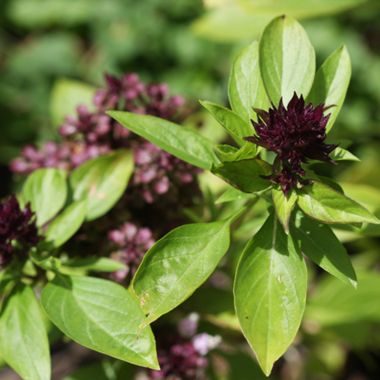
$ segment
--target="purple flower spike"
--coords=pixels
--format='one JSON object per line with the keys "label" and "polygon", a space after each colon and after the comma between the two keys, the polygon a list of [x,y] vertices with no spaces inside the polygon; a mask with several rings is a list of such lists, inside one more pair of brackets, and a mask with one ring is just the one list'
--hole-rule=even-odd
{"label": "purple flower spike", "polygon": [[254,136],[246,137],[247,140],[263,147],[268,150],[276,153],[276,157],[275,166],[280,163],[280,167],[275,167],[274,172],[271,177],[272,181],[279,184],[285,194],[302,182],[302,178],[305,174],[301,164],[307,162],[311,159],[328,162],[332,162],[329,155],[336,147],[336,145],[328,144],[324,142],[326,138],[326,126],[329,119],[329,115],[325,116],[324,111],[328,108],[321,104],[317,106],[310,104],[306,104],[302,96],[298,97],[295,92],[286,108],[281,99],[277,108],[274,106],[267,111],[261,110],[256,110],[258,117],[258,122],[251,121],[257,134]]}
{"label": "purple flower spike", "polygon": [[25,252],[33,246],[37,244],[39,240],[37,228],[35,222],[35,218],[34,213],[30,210],[30,205],[26,205],[25,209],[21,209],[18,201],[14,195],[0,202],[0,269],[9,263],[15,250],[21,250]]}

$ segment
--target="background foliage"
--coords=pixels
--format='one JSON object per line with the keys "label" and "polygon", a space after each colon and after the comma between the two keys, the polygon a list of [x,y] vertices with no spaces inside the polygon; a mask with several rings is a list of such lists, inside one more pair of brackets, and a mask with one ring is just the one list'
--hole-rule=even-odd
{"label": "background foliage", "polygon": [[[103,72],[119,73],[136,70],[144,79],[168,82],[173,92],[183,94],[196,106],[197,98],[225,102],[228,72],[235,52],[260,33],[262,27],[274,16],[285,12],[301,19],[316,49],[318,66],[342,41],[347,46],[352,60],[353,72],[346,102],[332,132],[332,138],[351,150],[360,158],[361,162],[344,164],[324,174],[337,178],[344,190],[379,216],[380,208],[380,178],[378,174],[380,129],[380,28],[379,24],[380,8],[378,1],[350,0],[304,1],[300,7],[299,1],[280,1],[222,0],[175,0],[96,0],[7,0],[0,3],[0,110],[1,122],[0,153],[1,171],[0,194],[5,195],[16,185],[11,181],[7,165],[25,143],[40,143],[48,139],[55,139],[58,124],[74,105],[89,98],[93,87],[101,85]],[[310,295],[298,350],[290,350],[284,359],[289,364],[273,375],[273,379],[356,379],[372,379],[380,377],[379,361],[380,357],[380,305],[377,301],[380,296],[379,254],[380,244],[378,226],[359,234],[341,230],[339,235],[353,259],[360,285],[356,291],[345,286],[335,279],[316,272],[310,280]],[[185,310],[196,310],[206,316],[205,328],[211,332],[218,331],[215,326],[227,328],[232,342],[240,342],[230,300],[221,291],[206,287],[192,297],[185,305]],[[232,344],[229,350],[215,353],[210,368],[210,378],[236,380],[262,376],[254,361],[244,349],[234,350]],[[130,367],[107,359],[97,363],[79,364],[72,361],[70,351],[61,350],[68,356],[69,379],[108,379],[127,378]],[[70,105],[64,100],[65,86],[73,89],[71,80],[83,82],[89,86],[79,86],[76,92],[77,101]],[[191,118],[204,122],[204,133],[216,133],[206,114],[199,111]],[[248,229],[256,229],[261,220],[257,217],[237,231],[244,237]],[[11,375],[5,371],[0,377],[6,379]],[[224,370],[220,371],[220,362],[227,363]],[[61,353],[58,345],[56,359]]]}

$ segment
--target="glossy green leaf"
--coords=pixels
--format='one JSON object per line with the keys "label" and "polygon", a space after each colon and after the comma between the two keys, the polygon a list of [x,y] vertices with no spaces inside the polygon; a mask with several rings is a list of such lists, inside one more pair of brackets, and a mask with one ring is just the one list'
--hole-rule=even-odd
{"label": "glossy green leaf", "polygon": [[299,328],[305,308],[307,285],[307,272],[305,263],[302,256],[295,246],[290,235],[286,235],[274,215],[270,215],[261,229],[249,242],[244,250],[236,272],[234,287],[235,306],[237,314],[243,333],[257,356],[259,363],[265,374],[269,375],[272,369],[273,363],[282,356],[294,339]]}
{"label": "glossy green leaf", "polygon": [[248,159],[246,160],[235,161],[229,162],[225,162],[213,168],[212,172],[223,179],[232,186],[244,192],[249,193],[266,189],[270,185],[269,181],[261,177],[270,175],[271,170],[270,166],[266,162],[259,159]]}
{"label": "glossy green leaf", "polygon": [[329,155],[331,159],[338,161],[360,161],[360,159],[350,152],[349,151],[339,147],[338,147]]}
{"label": "glossy green leaf", "polygon": [[1,356],[23,379],[34,380],[50,380],[50,355],[48,338],[40,306],[35,297],[33,290],[30,286],[19,284],[13,290],[6,300],[0,315],[0,350]]}
{"label": "glossy green leaf", "polygon": [[314,83],[309,95],[308,100],[314,104],[324,104],[332,107],[327,110],[325,114],[331,114],[325,130],[329,131],[333,125],[336,119],[344,101],[351,76],[351,64],[348,52],[345,46],[343,46],[335,51],[333,54],[328,57],[317,72]]}
{"label": "glossy green leaf", "polygon": [[78,258],[72,259],[62,264],[62,269],[65,270],[79,271],[82,272],[86,271],[109,272],[114,272],[120,270],[126,269],[126,265],[118,261],[105,257],[90,257],[86,258]]}
{"label": "glossy green leaf", "polygon": [[24,184],[19,197],[22,204],[30,202],[32,210],[37,214],[37,225],[42,226],[56,215],[64,205],[66,200],[67,192],[66,175],[64,171],[50,168],[36,170],[30,175],[28,177]]}
{"label": "glossy green leaf", "polygon": [[350,259],[345,248],[332,231],[330,227],[299,213],[297,216],[296,224],[292,236],[297,239],[302,252],[322,268],[345,283],[352,285],[356,288],[356,275]]}
{"label": "glossy green leaf", "polygon": [[175,123],[149,115],[140,115],[128,112],[110,111],[107,113],[125,127],[175,156],[195,166],[205,169],[209,169],[219,162],[214,152],[214,144],[200,134],[190,128],[175,124]]}
{"label": "glossy green leaf", "polygon": [[220,204],[235,201],[246,200],[253,199],[257,196],[254,194],[246,193],[239,190],[233,187],[230,187],[216,200],[215,204]]}
{"label": "glossy green leaf", "polygon": [[46,241],[51,242],[55,247],[59,247],[72,237],[76,233],[83,223],[85,219],[87,208],[86,201],[77,201],[68,206],[65,210],[50,223],[45,233],[45,237]]}
{"label": "glossy green leaf", "polygon": [[[253,108],[264,109],[269,105],[269,101],[261,77],[259,65],[259,59],[258,44],[255,40],[251,45],[246,48],[238,55],[233,63],[229,79],[229,83],[228,92],[231,108],[247,122],[251,119],[257,119]],[[252,127],[250,132],[247,136],[252,134]]]}
{"label": "glossy green leaf", "polygon": [[142,311],[133,297],[125,288],[113,282],[97,278],[77,276],[63,276],[58,276],[43,289],[42,296],[42,304],[51,321],[67,336],[78,343],[91,349],[130,363],[155,369],[158,369],[154,337],[149,326],[141,329],[141,324],[145,317]]}
{"label": "glossy green leaf", "polygon": [[92,99],[97,89],[83,82],[67,79],[59,79],[54,85],[51,97],[51,112],[53,124],[57,126],[64,122],[66,116],[76,114],[76,108],[80,105],[87,105],[91,111],[93,107]]}
{"label": "glossy green leaf", "polygon": [[243,145],[247,142],[243,139],[245,137],[253,135],[254,131],[253,127],[250,125],[237,114],[234,112],[224,107],[217,104],[206,101],[201,101],[202,106],[206,108],[214,117],[224,128],[231,137],[240,145]]}
{"label": "glossy green leaf", "polygon": [[378,224],[380,221],[365,208],[356,202],[347,197],[346,196],[319,182],[313,182],[312,184],[305,186],[299,191],[298,198],[298,205],[305,213],[313,218],[325,223],[340,224],[365,223],[373,223]]}
{"label": "glossy green leaf", "polygon": [[226,144],[218,144],[215,148],[215,152],[218,157],[222,162],[229,161],[237,161],[254,158],[258,156],[258,150],[257,145],[253,144],[250,142],[245,142],[243,146],[239,148],[234,147]]}
{"label": "glossy green leaf", "polygon": [[259,57],[261,73],[267,93],[271,101],[277,106],[281,97],[286,106],[295,92],[299,95],[307,96],[312,86],[315,73],[315,53],[313,48],[306,33],[300,24],[293,19],[285,16],[280,16],[272,21],[265,29],[261,38],[259,48]]}
{"label": "glossy green leaf", "polygon": [[209,223],[190,224],[178,227],[167,234],[157,242],[145,255],[143,261],[135,275],[132,286],[140,302],[141,306],[147,315],[146,323],[150,323],[179,305],[193,293],[213,272],[228,249],[230,244],[230,228],[231,219]]}
{"label": "glossy green leaf", "polygon": [[272,195],[273,203],[275,208],[276,214],[286,233],[290,232],[289,231],[289,220],[297,200],[297,194],[293,190],[289,195],[285,195],[281,189],[272,188]]}
{"label": "glossy green leaf", "polygon": [[74,200],[85,200],[87,205],[87,211],[86,216],[87,220],[93,220],[105,214],[111,209],[124,193],[133,170],[133,158],[131,152],[124,150],[120,150],[99,157],[86,162],[74,170],[70,177],[70,183],[73,190],[73,196]]}

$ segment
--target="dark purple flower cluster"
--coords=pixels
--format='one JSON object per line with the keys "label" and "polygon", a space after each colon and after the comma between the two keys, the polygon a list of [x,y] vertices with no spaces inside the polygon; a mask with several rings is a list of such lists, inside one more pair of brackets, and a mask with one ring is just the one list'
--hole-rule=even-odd
{"label": "dark purple flower cluster", "polygon": [[28,204],[24,209],[21,209],[15,196],[11,196],[0,203],[0,269],[10,262],[12,258],[12,254],[15,249],[21,249],[25,251],[38,243],[39,240],[38,233],[35,221],[35,216]]}
{"label": "dark purple flower cluster", "polygon": [[173,188],[194,182],[198,170],[138,137],[105,114],[108,109],[115,109],[144,114],[148,114],[174,121],[181,121],[184,116],[184,98],[177,96],[170,96],[167,84],[154,84],[144,85],[136,74],[127,74],[119,79],[110,75],[105,75],[106,87],[97,91],[93,99],[95,110],[91,111],[88,107],[82,105],[77,108],[77,116],[67,116],[64,124],[59,129],[62,139],[62,143],[48,142],[39,149],[32,146],[27,146],[23,149],[21,157],[14,159],[11,164],[11,169],[14,173],[27,174],[41,167],[55,167],[71,170],[86,161],[118,148],[128,147],[133,148],[136,166],[134,175],[131,182],[138,191],[133,194],[141,194],[145,202],[150,203]]}
{"label": "dark purple flower cluster", "polygon": [[152,380],[192,380],[196,379],[201,380],[205,379],[205,370],[208,364],[207,354],[218,346],[221,340],[219,336],[212,336],[206,333],[202,333],[195,335],[197,329],[199,316],[195,313],[191,313],[187,318],[179,322],[178,329],[179,335],[174,336],[170,333],[170,340],[165,333],[165,339],[159,341],[158,358],[161,369],[158,371],[149,371],[149,378]]}
{"label": "dark purple flower cluster", "polygon": [[306,104],[302,96],[298,97],[295,92],[286,108],[281,99],[278,107],[272,106],[268,111],[260,110],[256,110],[258,117],[258,121],[252,123],[256,132],[256,136],[246,137],[247,140],[263,147],[268,150],[276,153],[276,159],[274,165],[274,171],[270,179],[280,185],[284,193],[286,194],[299,183],[302,183],[302,179],[305,173],[301,163],[306,163],[310,159],[331,162],[329,155],[336,147],[336,145],[328,144],[324,142],[326,138],[326,125],[329,119],[329,115],[325,116],[324,112],[327,108],[322,104],[315,106],[312,104]]}
{"label": "dark purple flower cluster", "polygon": [[111,275],[113,279],[119,282],[124,282],[127,277],[133,276],[145,253],[155,242],[152,232],[149,228],[142,228],[132,223],[127,222],[118,228],[111,230],[108,234],[108,238],[115,250],[111,253],[111,257],[116,260],[125,264],[127,269],[115,272]]}

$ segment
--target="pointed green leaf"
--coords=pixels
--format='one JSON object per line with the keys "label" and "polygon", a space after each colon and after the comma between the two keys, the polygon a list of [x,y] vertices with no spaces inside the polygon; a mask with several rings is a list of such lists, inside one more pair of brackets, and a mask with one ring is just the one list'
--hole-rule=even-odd
{"label": "pointed green leaf", "polygon": [[297,195],[295,191],[291,192],[286,196],[281,189],[272,188],[272,195],[273,203],[275,208],[276,214],[286,233],[290,232],[289,231],[289,220],[297,200]]}
{"label": "pointed green leaf", "polygon": [[84,258],[75,258],[63,263],[59,270],[62,272],[80,272],[82,273],[87,271],[108,272],[113,272],[126,269],[126,265],[118,261],[105,257],[88,257]]}
{"label": "pointed green leaf", "polygon": [[223,127],[227,132],[238,144],[242,146],[247,142],[243,138],[254,134],[254,128],[245,121],[238,115],[232,111],[224,107],[214,103],[206,101],[201,101],[202,106],[206,108],[213,116]]}
{"label": "pointed green leaf", "polygon": [[380,221],[365,208],[356,202],[326,185],[316,181],[309,185],[305,186],[299,191],[298,200],[298,205],[305,213],[313,218],[326,223],[339,224],[370,223],[379,224]]}
{"label": "pointed green leaf", "polygon": [[70,177],[70,184],[73,190],[73,196],[74,200],[85,200],[87,205],[86,219],[91,220],[95,219],[103,215],[111,209],[124,193],[133,170],[133,158],[131,152],[124,150],[120,150],[96,158],[88,161],[74,170]]}
{"label": "pointed green leaf", "polygon": [[209,169],[214,165],[219,162],[214,152],[214,144],[200,134],[190,128],[175,124],[175,123],[149,115],[140,115],[128,112],[110,111],[107,113],[125,127],[175,156],[195,166],[205,169]]}
{"label": "pointed green leaf", "polygon": [[230,244],[230,234],[229,227],[232,219],[209,223],[189,224],[174,229],[158,241],[145,255],[143,261],[135,275],[132,285],[134,291],[139,299],[141,306],[148,316],[145,323],[150,323],[176,307],[189,297],[213,272],[228,249]]}
{"label": "pointed green leaf", "polygon": [[68,240],[76,233],[83,223],[85,219],[87,208],[86,201],[77,201],[68,206],[63,212],[50,223],[45,233],[45,237],[46,241],[51,242],[56,248],[62,245]]}
{"label": "pointed green leaf", "polygon": [[253,108],[266,109],[269,103],[261,77],[259,65],[259,59],[258,44],[255,40],[251,45],[244,49],[236,58],[233,64],[230,75],[228,92],[230,104],[232,109],[247,122],[256,118]]}
{"label": "pointed green leaf", "polygon": [[353,266],[344,246],[342,245],[329,226],[320,223],[298,212],[295,228],[291,235],[296,238],[303,253],[325,270],[342,281],[355,287],[357,283],[356,276]]}
{"label": "pointed green leaf", "polygon": [[270,374],[274,362],[282,356],[294,339],[299,328],[305,308],[307,285],[307,272],[305,263],[301,254],[297,251],[290,235],[286,235],[274,215],[270,215],[261,229],[249,242],[244,250],[237,269],[234,286],[235,307],[242,330],[250,345],[256,354],[260,365],[266,375]]}
{"label": "pointed green leaf", "polygon": [[233,161],[231,162],[227,161],[213,168],[212,172],[223,179],[232,186],[233,186],[242,191],[248,193],[264,190],[270,186],[270,182],[262,176],[270,175],[271,167],[265,161],[258,159],[246,159],[248,160]]}
{"label": "pointed green leaf", "polygon": [[26,203],[30,202],[32,210],[37,214],[37,225],[42,226],[58,213],[65,203],[67,194],[66,175],[64,171],[51,168],[46,168],[37,170],[30,174],[24,184],[21,192],[19,196],[21,203],[25,205]]}
{"label": "pointed green leaf", "polygon": [[48,338],[40,306],[35,297],[33,290],[30,286],[20,284],[15,287],[5,302],[0,317],[0,350],[1,356],[23,379],[34,380],[50,380],[50,355]]}
{"label": "pointed green leaf", "polygon": [[141,328],[141,324],[145,318],[144,314],[131,294],[121,286],[113,282],[97,278],[77,276],[63,276],[59,275],[42,290],[42,304],[51,321],[67,336],[78,343],[93,350],[133,364],[151,368],[158,369],[155,344],[154,338],[150,327]]}
{"label": "pointed green leaf", "polygon": [[250,142],[245,142],[243,146],[239,148],[234,147],[226,144],[218,144],[215,148],[215,152],[220,160],[223,162],[230,161],[238,161],[247,159],[256,158],[258,154],[258,150],[256,145]]}
{"label": "pointed green leaf", "polygon": [[341,161],[360,161],[360,159],[350,152],[349,151],[339,147],[336,147],[333,152],[329,155],[332,160]]}
{"label": "pointed green leaf", "polygon": [[233,187],[229,187],[216,201],[215,204],[220,204],[234,201],[245,200],[253,199],[257,196],[254,194],[246,193],[239,190]]}
{"label": "pointed green leaf", "polygon": [[326,128],[327,132],[331,129],[336,119],[344,101],[349,83],[351,74],[351,64],[348,52],[344,45],[329,56],[317,72],[313,86],[309,95],[308,100],[314,104],[319,104],[323,103],[327,106],[333,106],[326,111],[326,114],[331,114]]}
{"label": "pointed green leaf", "polygon": [[295,92],[299,95],[307,96],[312,86],[315,73],[315,53],[313,48],[306,33],[300,24],[293,19],[285,16],[281,16],[274,19],[265,29],[261,38],[259,47],[260,57],[259,55],[261,73],[267,93],[271,101],[277,106],[282,96],[284,105],[287,105],[293,94]]}

